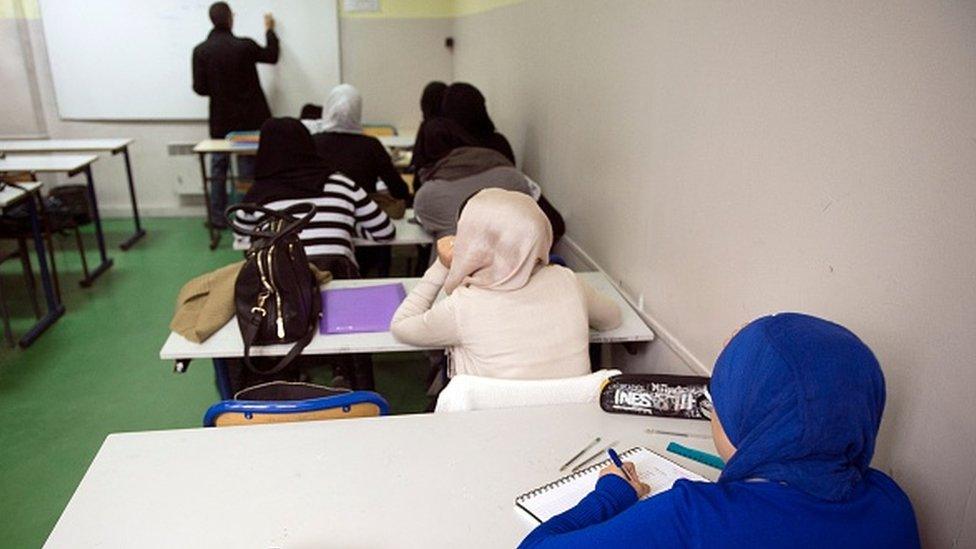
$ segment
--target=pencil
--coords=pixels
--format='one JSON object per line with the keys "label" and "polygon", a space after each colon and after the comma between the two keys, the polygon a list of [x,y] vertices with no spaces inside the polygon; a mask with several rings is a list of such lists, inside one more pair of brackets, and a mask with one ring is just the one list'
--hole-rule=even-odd
{"label": "pencil", "polygon": [[606,451],[619,442],[615,441],[598,451],[592,455],[575,467],[571,470],[575,473],[606,453]]}
{"label": "pencil", "polygon": [[596,437],[595,439],[571,458],[563,465],[559,469],[559,471],[563,471],[571,465],[575,461],[580,458],[583,454],[601,441],[601,437]]}
{"label": "pencil", "polygon": [[706,439],[711,438],[710,435],[699,434],[695,434],[672,431],[662,430],[649,428],[645,430],[647,433],[660,435],[671,436],[694,438],[699,438]]}

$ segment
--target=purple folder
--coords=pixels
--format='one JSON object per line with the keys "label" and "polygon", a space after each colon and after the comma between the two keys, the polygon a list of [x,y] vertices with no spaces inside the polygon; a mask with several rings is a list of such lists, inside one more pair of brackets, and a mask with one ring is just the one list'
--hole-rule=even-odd
{"label": "purple folder", "polygon": [[403,285],[399,283],[352,288],[328,289],[322,292],[323,314],[320,324],[320,334],[330,334],[377,332],[389,331],[393,315],[406,295]]}

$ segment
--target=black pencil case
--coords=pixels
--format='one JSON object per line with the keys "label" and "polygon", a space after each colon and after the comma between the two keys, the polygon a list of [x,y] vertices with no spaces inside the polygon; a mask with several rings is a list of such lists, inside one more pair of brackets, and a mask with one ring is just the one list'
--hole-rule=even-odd
{"label": "black pencil case", "polygon": [[710,404],[707,387],[711,378],[700,376],[684,376],[660,374],[624,374],[609,378],[601,390],[600,401],[601,408],[606,412],[613,413],[705,420],[709,419]]}

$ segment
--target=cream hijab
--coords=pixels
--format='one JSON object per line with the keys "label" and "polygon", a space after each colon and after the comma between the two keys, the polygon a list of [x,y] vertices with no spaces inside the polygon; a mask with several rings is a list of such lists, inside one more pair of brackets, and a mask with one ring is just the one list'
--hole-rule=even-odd
{"label": "cream hijab", "polygon": [[459,285],[505,291],[523,288],[538,269],[548,264],[548,255],[553,239],[551,224],[535,201],[525,193],[489,188],[479,192],[468,201],[461,214],[457,226],[452,263],[443,289],[450,295]]}
{"label": "cream hijab", "polygon": [[362,99],[360,94],[354,86],[347,84],[340,84],[332,89],[326,101],[323,111],[323,117],[319,120],[302,120],[311,133],[331,132],[350,133],[358,134],[363,132],[361,121],[362,117]]}

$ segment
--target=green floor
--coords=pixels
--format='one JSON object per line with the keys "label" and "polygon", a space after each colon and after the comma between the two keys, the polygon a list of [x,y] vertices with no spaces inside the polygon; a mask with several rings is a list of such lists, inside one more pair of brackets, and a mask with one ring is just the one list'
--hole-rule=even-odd
{"label": "green floor", "polygon": [[[89,289],[79,288],[80,264],[71,239],[58,240],[58,266],[67,313],[28,349],[0,348],[0,547],[39,547],[44,541],[107,434],[116,432],[199,427],[204,410],[218,399],[210,361],[195,361],[185,375],[173,374],[171,363],[159,360],[158,352],[167,335],[175,297],[185,280],[240,258],[225,235],[220,250],[208,251],[206,233],[199,219],[152,219],[145,222],[149,235],[128,252],[119,251],[117,244],[130,235],[131,220],[109,220],[105,227],[109,251],[116,264]],[[374,356],[378,390],[389,400],[394,413],[418,412],[428,404],[424,395],[425,359],[416,354]],[[21,335],[34,320],[16,259],[1,266],[3,292],[13,315],[15,337]],[[92,235],[86,235],[91,266],[97,255]]]}

